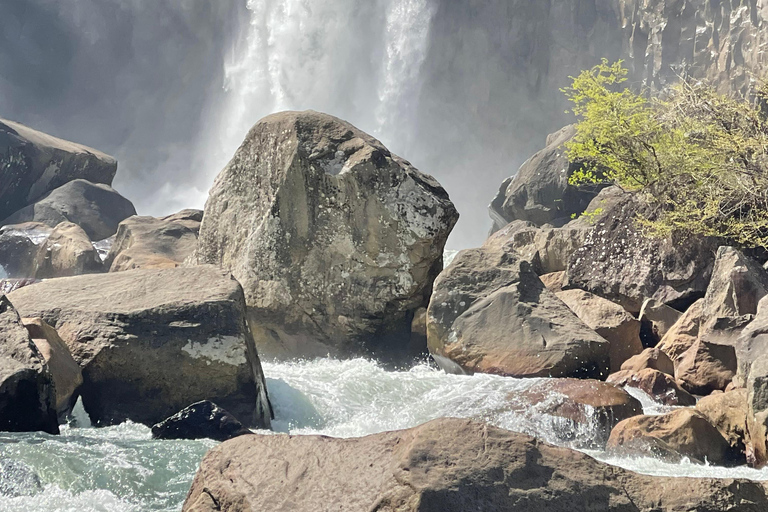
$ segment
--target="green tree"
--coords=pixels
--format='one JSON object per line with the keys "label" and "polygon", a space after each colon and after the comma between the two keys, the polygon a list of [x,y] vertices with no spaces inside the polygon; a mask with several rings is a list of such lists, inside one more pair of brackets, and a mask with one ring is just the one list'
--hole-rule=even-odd
{"label": "green tree", "polygon": [[655,207],[647,217],[640,219],[652,234],[664,236],[674,232],[721,237],[747,247],[768,247],[768,102],[768,85],[759,87],[753,99],[738,98],[720,94],[707,84],[683,80],[660,97],[652,97],[647,90],[636,92],[626,86],[627,72],[620,61],[611,64],[605,61],[573,78],[572,86],[562,90],[573,104],[572,110],[578,119],[576,136],[567,145],[569,159],[583,164],[570,178],[571,184],[612,183],[627,191],[640,194]]}

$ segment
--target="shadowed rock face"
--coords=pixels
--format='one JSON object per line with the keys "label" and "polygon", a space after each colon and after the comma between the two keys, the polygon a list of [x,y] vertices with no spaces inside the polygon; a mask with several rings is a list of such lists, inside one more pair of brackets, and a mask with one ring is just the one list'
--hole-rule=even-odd
{"label": "shadowed rock face", "polygon": [[54,383],[42,356],[31,340],[27,331],[22,324],[19,315],[7,297],[0,295],[0,431],[43,431],[54,434],[59,433],[56,411]]}
{"label": "shadowed rock face", "polygon": [[183,508],[183,512],[254,512],[264,510],[279,512],[321,512],[331,509],[345,512],[464,512],[468,511],[553,512],[593,511],[610,512],[688,512],[763,511],[768,505],[765,488],[760,482],[644,476],[599,462],[581,453],[540,442],[530,437],[469,420],[439,419],[408,430],[390,432],[354,439],[335,439],[317,436],[260,435],[242,436],[219,445],[205,456]]}
{"label": "shadowed rock face", "polygon": [[73,180],[80,178],[96,183],[111,185],[117,169],[117,163],[113,158],[98,151],[39,132],[17,123],[0,119],[0,219],[4,219],[23,207],[34,202],[47,193]]}
{"label": "shadowed rock face", "polygon": [[433,280],[442,267],[442,250],[458,215],[447,194],[435,180],[391,153],[378,141],[345,122],[328,115],[310,111],[273,114],[255,125],[229,164],[217,178],[205,207],[196,259],[229,270],[243,285],[249,310],[249,321],[261,353],[270,356],[373,355],[382,359],[400,360],[416,355],[409,345],[411,319],[415,310],[427,304]]}
{"label": "shadowed rock face", "polygon": [[39,317],[55,328],[82,369],[84,381],[81,393],[84,407],[95,424],[108,425],[130,420],[150,425],[157,423],[192,403],[208,399],[220,404],[250,426],[269,427],[271,412],[259,358],[245,320],[245,303],[240,285],[227,273],[209,266],[159,270],[137,270],[115,273],[52,279],[16,290],[8,296],[25,316]]}
{"label": "shadowed rock face", "polygon": [[28,222],[40,222],[52,228],[63,222],[72,222],[80,226],[88,235],[91,240],[96,241],[102,240],[115,234],[121,221],[136,214],[133,204],[108,185],[92,183],[82,179],[76,179],[61,186],[34,203],[27,206],[16,212],[4,220],[0,221],[0,225],[17,224]]}

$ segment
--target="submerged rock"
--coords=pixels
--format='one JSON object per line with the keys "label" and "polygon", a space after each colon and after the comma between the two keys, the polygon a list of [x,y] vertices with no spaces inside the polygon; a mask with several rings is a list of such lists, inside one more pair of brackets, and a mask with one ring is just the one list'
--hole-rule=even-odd
{"label": "submerged rock", "polygon": [[444,244],[459,215],[440,184],[391,153],[378,141],[348,123],[328,115],[309,111],[276,113],[258,122],[215,182],[205,208],[196,255],[199,263],[212,263],[230,271],[243,285],[249,310],[249,322],[260,351],[267,356],[372,356],[388,360],[411,359],[410,327],[414,311],[427,304],[435,276],[441,271]]}
{"label": "submerged rock", "polygon": [[0,496],[10,497],[29,496],[34,495],[43,490],[43,487],[39,477],[33,470],[24,463],[10,459],[3,459],[0,459]]}
{"label": "submerged rock", "polygon": [[117,163],[114,158],[93,149],[57,138],[32,129],[18,123],[0,119],[0,219],[4,219],[20,209],[36,201],[45,195],[68,182],[80,178],[96,183],[111,185],[117,169]]}
{"label": "submerged rock", "polygon": [[136,214],[133,204],[108,185],[90,182],[82,179],[77,179],[67,183],[52,191],[32,204],[26,206],[8,217],[4,220],[0,219],[0,225],[39,222],[53,228],[63,222],[71,222],[81,227],[91,240],[102,240],[115,234],[119,223],[123,220]]}
{"label": "submerged rock", "polygon": [[520,259],[513,249],[490,244],[480,248],[462,251],[437,279],[428,309],[427,330],[429,351],[446,371],[477,372],[519,377],[606,377],[608,370],[610,344],[587,326],[553,293],[546,288],[528,263]]}
{"label": "submerged rock", "polygon": [[207,399],[215,401],[251,426],[270,427],[270,409],[260,361],[245,321],[245,305],[241,286],[228,273],[209,266],[160,270],[141,270],[49,280],[14,291],[9,297],[25,316],[41,317],[58,331],[82,369],[84,381],[81,394],[84,406],[95,425],[110,425],[129,420],[152,425],[173,414],[191,403]]}
{"label": "submerged rock", "polygon": [[562,423],[551,425],[557,431],[558,437],[564,441],[573,441],[578,430],[594,428],[594,437],[588,440],[586,447],[603,449],[613,427],[621,421],[630,417],[641,414],[643,410],[640,402],[625,391],[615,386],[600,381],[575,379],[547,379],[539,381],[512,397],[515,403],[526,408],[537,406],[537,412],[566,420]]}
{"label": "submerged rock", "polygon": [[120,223],[117,234],[104,263],[110,272],[114,272],[140,268],[173,268],[181,265],[196,249],[202,212],[198,210],[186,210],[170,216],[161,218],[138,216],[129,218]]}
{"label": "submerged rock", "polygon": [[411,429],[352,439],[336,439],[320,436],[261,435],[241,436],[217,446],[204,457],[183,507],[183,512],[252,512],[264,510],[291,512],[322,512],[332,508],[340,511],[415,512],[419,511],[462,512],[472,511],[567,512],[592,510],[603,512],[636,512],[669,511],[727,512],[763,512],[768,506],[765,488],[762,483],[750,481],[659,477],[641,475],[597,461],[585,454],[547,444],[525,435],[504,430],[475,421],[459,419],[439,419]]}
{"label": "submerged rock", "polygon": [[26,432],[31,431],[42,431],[57,435],[59,431],[55,404],[55,392],[52,377],[39,351],[31,340],[27,331],[22,324],[19,315],[7,297],[0,295],[0,431]]}
{"label": "submerged rock", "polygon": [[241,422],[227,411],[219,407],[215,403],[208,401],[201,401],[187,407],[152,427],[152,438],[157,439],[200,439],[207,438],[219,441],[225,441],[241,435],[249,434],[252,432],[244,427]]}

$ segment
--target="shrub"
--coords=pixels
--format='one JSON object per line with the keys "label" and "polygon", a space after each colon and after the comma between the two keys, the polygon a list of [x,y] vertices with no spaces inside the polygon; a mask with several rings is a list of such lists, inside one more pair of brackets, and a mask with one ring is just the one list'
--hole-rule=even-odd
{"label": "shrub", "polygon": [[653,207],[641,221],[652,235],[665,236],[673,232],[721,237],[742,246],[768,248],[768,103],[768,86],[763,84],[750,99],[722,95],[706,84],[684,80],[658,97],[651,97],[648,90],[635,92],[626,86],[627,72],[620,61],[610,64],[604,59],[601,64],[580,74],[564,92],[573,105],[572,111],[579,118],[576,136],[567,145],[569,160],[582,162],[582,168],[570,177],[571,184],[612,183],[625,190],[641,194]]}

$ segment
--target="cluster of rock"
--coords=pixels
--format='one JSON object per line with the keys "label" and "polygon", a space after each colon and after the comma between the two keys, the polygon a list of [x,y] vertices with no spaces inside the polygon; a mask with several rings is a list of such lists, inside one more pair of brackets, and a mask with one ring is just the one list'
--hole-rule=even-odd
{"label": "cluster of rock", "polygon": [[[345,121],[315,112],[285,112],[259,121],[215,183],[204,211],[187,210],[164,218],[141,217],[108,186],[115,172],[110,157],[7,123],[8,140],[1,193],[11,223],[0,227],[0,263],[12,279],[0,282],[6,296],[0,296],[0,430],[42,430],[55,433],[78,397],[95,426],[132,420],[152,426],[155,438],[206,437],[229,441],[207,454],[184,507],[189,511],[271,509],[318,510],[327,504],[312,489],[344,488],[339,495],[348,510],[426,510],[513,509],[522,499],[530,509],[651,510],[662,498],[667,510],[763,510],[767,503],[765,487],[745,482],[679,479],[659,490],[657,479],[632,474],[523,436],[470,421],[440,420],[414,429],[355,440],[250,435],[249,427],[269,428],[273,416],[259,357],[371,356],[398,364],[427,352],[448,372],[553,378],[535,382],[509,404],[537,404],[572,430],[582,425],[599,425],[586,447],[726,464],[764,464],[768,456],[768,356],[761,341],[768,331],[768,273],[754,256],[708,239],[652,239],[633,223],[644,202],[615,188],[582,191],[567,184],[572,167],[564,159],[561,146],[573,132],[565,128],[504,187],[508,196],[497,205],[513,221],[499,228],[480,248],[463,251],[443,270],[443,248],[458,215],[442,186]],[[637,388],[671,412],[649,416],[626,388]],[[105,182],[93,182],[94,158],[109,170],[96,173]]]}
{"label": "cluster of rock", "polygon": [[0,288],[0,430],[58,432],[58,425],[65,420],[80,397],[93,425],[108,425],[130,420],[151,425],[198,401],[213,400],[233,413],[246,427],[269,428],[272,414],[259,357],[247,320],[246,305],[242,287],[228,272],[208,266],[180,267],[195,250],[203,213],[189,209],[164,218],[138,217],[132,204],[110,187],[118,165],[113,158],[89,148],[57,139],[12,122],[0,121],[0,220],[0,259],[3,276]]}
{"label": "cluster of rock", "polygon": [[498,227],[481,248],[460,252],[436,281],[426,320],[429,351],[446,371],[494,373],[509,376],[592,377],[623,388],[638,388],[661,406],[687,407],[658,416],[634,415],[610,426],[606,449],[631,454],[653,453],[669,459],[687,458],[719,464],[751,463],[759,468],[768,462],[768,350],[763,338],[768,330],[768,273],[758,252],[747,253],[708,237],[661,238],[645,235],[636,219],[648,207],[641,196],[612,187],[599,190],[581,190],[567,182],[575,168],[564,156],[564,144],[574,132],[568,128],[549,137],[547,147],[523,165],[518,175],[507,181],[491,207],[493,220],[512,220],[508,225]]}

